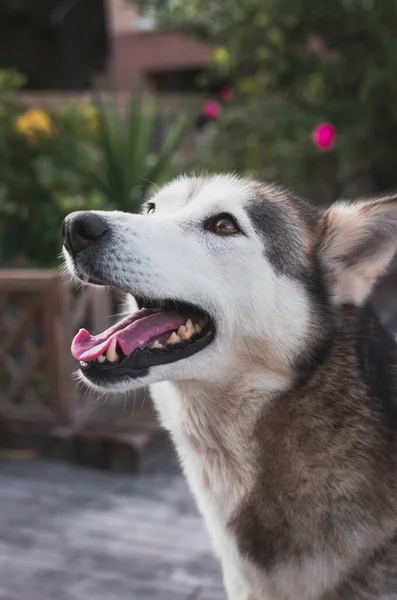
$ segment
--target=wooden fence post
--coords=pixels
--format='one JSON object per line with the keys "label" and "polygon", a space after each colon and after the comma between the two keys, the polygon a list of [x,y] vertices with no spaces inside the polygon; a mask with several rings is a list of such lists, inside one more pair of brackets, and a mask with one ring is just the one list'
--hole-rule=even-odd
{"label": "wooden fence post", "polygon": [[58,272],[54,270],[0,270],[0,413],[8,420],[34,423],[39,429],[66,422],[71,419],[70,402],[70,390],[71,386],[65,352],[65,327],[67,320],[67,306],[69,291],[61,280]]}

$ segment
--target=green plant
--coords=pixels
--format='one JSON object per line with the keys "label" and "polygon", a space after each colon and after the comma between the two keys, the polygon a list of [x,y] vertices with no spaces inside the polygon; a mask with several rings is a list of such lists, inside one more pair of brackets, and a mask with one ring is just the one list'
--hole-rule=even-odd
{"label": "green plant", "polygon": [[22,105],[16,93],[25,80],[18,73],[0,70],[0,266],[16,265],[38,267],[56,266],[61,245],[61,224],[66,214],[74,210],[109,208],[131,211],[138,210],[150,187],[166,182],[178,170],[177,157],[187,130],[188,120],[184,114],[177,117],[162,136],[159,130],[164,124],[162,112],[155,101],[133,96],[126,111],[117,108],[115,100],[104,103],[98,97],[92,104],[62,104],[49,112],[40,106],[28,108]]}
{"label": "green plant", "polygon": [[[259,176],[277,178],[322,201],[344,194],[386,190],[397,186],[397,172],[395,168],[395,142],[397,135],[397,81],[395,74],[397,69],[396,0],[335,0],[329,3],[322,0],[227,0],[217,3],[207,0],[142,0],[142,5],[159,8],[159,19],[165,24],[195,33],[219,46],[211,68],[232,74],[235,82],[235,105],[224,112],[215,132],[212,146],[207,153],[208,160],[219,168],[238,169],[252,172]],[[335,126],[337,134],[335,146],[330,152],[319,152],[312,142],[311,134],[320,122],[330,122]]]}
{"label": "green plant", "polygon": [[159,136],[159,128],[162,123],[162,116],[158,102],[152,99],[145,99],[139,95],[132,95],[126,110],[121,109],[114,98],[105,102],[98,97],[94,100],[98,118],[98,146],[100,153],[99,164],[93,169],[84,171],[92,185],[98,188],[106,199],[106,204],[120,210],[135,211],[139,209],[149,190],[153,186],[161,185],[172,177],[178,169],[175,159],[187,132],[188,119],[186,114],[181,114],[168,126],[164,137]]}
{"label": "green plant", "polygon": [[95,163],[99,160],[95,139],[89,122],[78,107],[68,110],[63,107],[50,113],[40,108],[25,108],[17,99],[15,92],[23,82],[23,78],[12,72],[0,72],[0,263],[2,267],[13,265],[43,267],[57,265],[61,243],[61,222],[68,212],[79,209],[101,207],[101,196],[95,188],[89,186],[79,172],[80,162]]}
{"label": "green plant", "polygon": [[15,115],[16,111],[16,106],[14,94],[16,90],[20,88],[26,81],[25,77],[16,71],[5,69],[0,69],[0,126],[9,121],[10,117]]}

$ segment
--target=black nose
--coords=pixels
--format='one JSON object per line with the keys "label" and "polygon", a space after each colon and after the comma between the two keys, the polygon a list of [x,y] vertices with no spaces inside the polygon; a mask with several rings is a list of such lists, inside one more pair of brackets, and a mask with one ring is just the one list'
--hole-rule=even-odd
{"label": "black nose", "polygon": [[109,229],[108,225],[105,219],[92,212],[75,212],[70,214],[63,222],[62,233],[64,237],[64,244],[67,250],[75,256],[80,252],[97,241],[104,236]]}

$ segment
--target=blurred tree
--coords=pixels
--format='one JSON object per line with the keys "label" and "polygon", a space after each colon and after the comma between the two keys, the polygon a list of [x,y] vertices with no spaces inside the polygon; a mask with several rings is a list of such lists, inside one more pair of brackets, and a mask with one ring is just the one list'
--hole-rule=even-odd
{"label": "blurred tree", "polygon": [[[205,155],[220,169],[236,169],[264,177],[281,179],[306,194],[319,198],[319,202],[326,202],[337,195],[384,190],[397,187],[397,172],[394,153],[397,135],[397,0],[335,0],[331,2],[324,0],[226,0],[218,3],[208,0],[141,0],[145,8],[156,9],[160,23],[186,30],[216,42],[218,46],[212,68],[221,73],[232,73],[235,84],[235,99],[215,127],[215,134]],[[336,130],[335,144],[321,149],[313,143],[312,134],[319,124],[329,122]]]}

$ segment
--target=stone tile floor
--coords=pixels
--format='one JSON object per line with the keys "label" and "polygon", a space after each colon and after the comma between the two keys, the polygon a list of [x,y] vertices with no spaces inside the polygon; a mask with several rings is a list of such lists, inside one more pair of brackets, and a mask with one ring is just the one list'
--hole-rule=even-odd
{"label": "stone tile floor", "polygon": [[174,458],[168,455],[149,473],[126,476],[85,469],[59,463],[40,461],[0,461],[0,600],[225,600],[218,564],[211,554],[208,538],[187,487]]}

